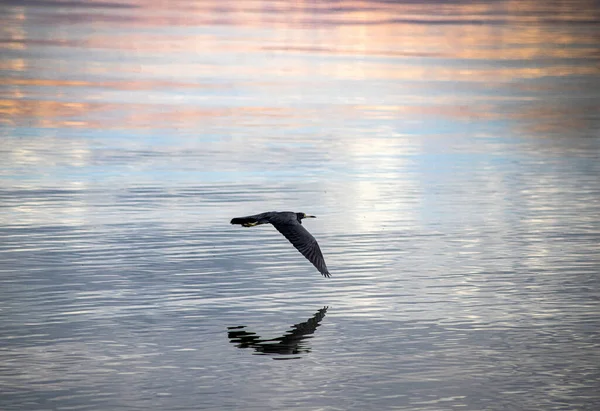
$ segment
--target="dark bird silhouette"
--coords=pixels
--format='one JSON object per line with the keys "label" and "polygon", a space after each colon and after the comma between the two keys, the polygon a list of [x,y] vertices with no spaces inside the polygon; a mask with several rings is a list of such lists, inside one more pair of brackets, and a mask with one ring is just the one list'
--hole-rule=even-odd
{"label": "dark bird silhouette", "polygon": [[245,227],[250,227],[263,224],[270,223],[282,234],[287,238],[294,247],[316,267],[323,276],[331,277],[319,246],[315,239],[302,225],[301,220],[305,218],[316,218],[315,216],[292,212],[266,212],[260,214],[232,219],[230,224],[239,224]]}
{"label": "dark bird silhouette", "polygon": [[[309,348],[305,346],[305,340],[311,336],[315,331],[324,317],[328,307],[324,307],[316,312],[313,316],[306,321],[293,325],[290,330],[280,337],[272,339],[263,339],[255,333],[246,331],[244,326],[228,327],[228,339],[239,348],[253,348],[259,355],[276,354],[289,355],[306,353],[311,352]],[[298,357],[289,357],[284,359],[300,358]]]}

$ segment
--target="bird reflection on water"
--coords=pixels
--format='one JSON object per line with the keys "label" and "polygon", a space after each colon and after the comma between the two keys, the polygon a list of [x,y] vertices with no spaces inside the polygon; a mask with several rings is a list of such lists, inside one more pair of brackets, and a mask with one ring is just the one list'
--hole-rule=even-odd
{"label": "bird reflection on water", "polygon": [[[290,330],[280,337],[272,339],[263,339],[254,332],[245,331],[245,326],[228,327],[228,337],[231,343],[235,344],[239,348],[252,348],[256,351],[255,354],[264,355],[291,355],[307,353],[311,351],[306,345],[306,341],[315,331],[324,317],[329,307],[327,306],[317,311],[311,318],[306,321],[293,325]],[[278,358],[274,357],[273,359],[294,359],[302,357],[292,357]]]}

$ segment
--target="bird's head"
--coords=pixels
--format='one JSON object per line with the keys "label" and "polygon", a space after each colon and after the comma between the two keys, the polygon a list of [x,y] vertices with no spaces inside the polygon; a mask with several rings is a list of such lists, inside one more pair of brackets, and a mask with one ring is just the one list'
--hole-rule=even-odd
{"label": "bird's head", "polygon": [[305,213],[296,213],[298,221],[301,222],[302,219],[307,218],[315,218],[317,217],[312,215],[308,215]]}

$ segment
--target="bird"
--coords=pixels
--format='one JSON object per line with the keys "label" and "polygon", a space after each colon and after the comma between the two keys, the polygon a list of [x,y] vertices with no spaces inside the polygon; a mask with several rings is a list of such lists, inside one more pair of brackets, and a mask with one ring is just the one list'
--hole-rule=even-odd
{"label": "bird", "polygon": [[323,276],[329,278],[331,275],[328,270],[321,250],[316,240],[302,225],[302,219],[307,218],[316,218],[316,216],[308,215],[304,213],[288,212],[279,212],[273,211],[244,217],[239,217],[231,219],[231,224],[238,224],[246,227],[250,227],[270,223],[307,259],[316,267]]}

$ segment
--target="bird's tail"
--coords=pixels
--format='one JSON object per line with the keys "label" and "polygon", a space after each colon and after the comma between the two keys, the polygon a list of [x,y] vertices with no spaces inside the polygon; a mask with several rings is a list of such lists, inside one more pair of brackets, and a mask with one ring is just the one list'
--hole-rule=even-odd
{"label": "bird's tail", "polygon": [[256,218],[250,217],[240,217],[238,218],[234,218],[231,220],[231,224],[239,224],[245,227],[250,227],[258,224],[258,222]]}

